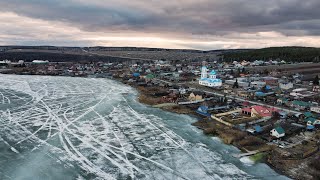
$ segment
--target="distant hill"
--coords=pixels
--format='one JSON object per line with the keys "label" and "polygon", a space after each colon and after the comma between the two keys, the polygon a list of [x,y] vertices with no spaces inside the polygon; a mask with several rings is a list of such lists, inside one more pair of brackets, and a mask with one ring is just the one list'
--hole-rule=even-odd
{"label": "distant hill", "polygon": [[26,62],[30,62],[34,60],[48,60],[51,62],[89,62],[100,61],[107,62],[122,61],[126,61],[131,59],[118,57],[105,56],[86,54],[69,53],[49,52],[0,52],[0,61],[5,59],[13,61],[23,60]]}
{"label": "distant hill", "polygon": [[180,60],[197,61],[211,61],[220,59],[216,56],[222,52],[220,51],[203,51],[199,50],[177,49],[146,48],[142,47],[103,47],[99,46],[95,47],[66,47],[44,46],[0,46],[0,60],[4,59],[13,60],[22,60],[29,61],[35,59],[39,59],[53,61],[104,61],[127,60],[143,60],[148,61],[159,60],[182,61]]}
{"label": "distant hill", "polygon": [[227,52],[220,54],[222,55],[224,60],[226,61],[243,60],[251,61],[258,60],[266,60],[273,59],[273,60],[277,59],[296,62],[320,62],[319,60],[320,54],[320,48],[306,47],[272,47],[268,48],[258,49],[244,51],[240,52]]}
{"label": "distant hill", "polygon": [[304,47],[274,47],[259,49],[226,49],[205,51],[184,49],[166,49],[156,48],[134,47],[104,47],[100,46],[92,47],[67,47],[45,46],[0,46],[0,60],[6,59],[13,60],[18,60],[22,59],[28,61],[35,59],[40,59],[52,61],[104,61],[127,60],[169,60],[178,61],[182,60],[197,61],[211,61],[218,60],[231,61],[248,60],[246,61],[277,59],[296,62],[319,62],[320,52],[320,48]]}
{"label": "distant hill", "polygon": [[189,49],[171,49],[157,48],[137,47],[105,47],[101,46],[85,47],[73,47],[53,46],[0,46],[0,50],[8,51],[12,50],[16,50],[21,49],[19,50],[24,50],[28,49],[28,50],[32,49],[37,50],[49,50],[68,51],[80,51],[84,50],[95,51],[158,51],[177,52],[182,52],[199,53],[203,53],[212,52],[210,51],[205,51]]}
{"label": "distant hill", "polygon": [[3,51],[25,50],[39,50],[60,51],[81,51],[85,50],[94,51],[154,51],[179,52],[200,53],[214,53],[235,52],[241,52],[253,50],[254,49],[226,49],[210,50],[206,51],[191,49],[173,49],[157,48],[137,47],[106,47],[102,46],[84,47],[74,47],[54,46],[0,46],[0,52]]}

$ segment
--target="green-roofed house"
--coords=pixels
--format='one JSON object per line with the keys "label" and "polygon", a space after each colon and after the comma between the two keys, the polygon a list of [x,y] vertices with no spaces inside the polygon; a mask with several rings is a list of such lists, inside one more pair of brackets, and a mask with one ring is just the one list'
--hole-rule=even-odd
{"label": "green-roofed house", "polygon": [[316,116],[312,113],[310,112],[305,112],[304,114],[305,118],[314,117]]}
{"label": "green-roofed house", "polygon": [[312,104],[308,102],[303,101],[299,101],[296,100],[292,101],[292,106],[296,108],[302,109],[306,109],[306,108],[311,106]]}
{"label": "green-roofed house", "polygon": [[155,78],[155,75],[150,73],[151,74],[149,74],[144,77],[146,81],[147,82],[148,82]]}
{"label": "green-roofed house", "polygon": [[146,74],[146,79],[151,79],[155,78],[155,75],[153,74],[148,74],[147,76]]}
{"label": "green-roofed house", "polygon": [[309,117],[304,120],[307,124],[308,125],[313,125],[320,124],[320,120],[314,117]]}
{"label": "green-roofed house", "polygon": [[307,124],[308,125],[315,125],[315,124],[317,120],[317,119],[313,117],[309,117],[305,119],[305,121]]}
{"label": "green-roofed house", "polygon": [[285,130],[280,126],[279,126],[275,128],[270,131],[270,135],[277,138],[280,138],[285,136]]}

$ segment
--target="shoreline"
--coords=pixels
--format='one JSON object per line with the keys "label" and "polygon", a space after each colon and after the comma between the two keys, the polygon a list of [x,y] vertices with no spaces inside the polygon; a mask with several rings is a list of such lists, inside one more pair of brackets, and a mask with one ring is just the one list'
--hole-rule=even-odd
{"label": "shoreline", "polygon": [[[300,166],[301,161],[297,160],[286,160],[282,159],[278,160],[277,148],[273,145],[267,145],[260,139],[254,136],[248,136],[247,133],[237,130],[220,123],[209,118],[205,118],[196,113],[195,111],[183,105],[177,105],[162,106],[158,104],[153,101],[154,97],[151,96],[146,92],[137,86],[125,83],[119,79],[113,79],[136,89],[138,93],[137,99],[140,103],[164,110],[170,112],[178,114],[183,114],[194,117],[198,120],[190,125],[192,125],[203,131],[203,134],[207,136],[211,135],[220,139],[224,144],[231,145],[237,148],[243,153],[250,151],[260,150],[260,152],[254,155],[262,154],[264,155],[256,161],[250,158],[254,156],[246,156],[255,163],[263,163],[267,165],[276,172],[280,175],[286,176],[287,178],[298,179],[317,179],[317,177],[314,177],[306,172],[295,172],[299,170],[304,170]],[[308,165],[304,163],[305,166]]]}
{"label": "shoreline", "polygon": [[[262,158],[257,161],[258,162],[264,163],[280,175],[283,175],[289,178],[298,179],[317,179],[318,176],[314,177],[310,174],[308,172],[316,170],[312,170],[305,172],[307,168],[310,169],[307,159],[316,159],[320,153],[317,153],[317,156],[309,157],[302,160],[304,161],[294,160],[296,159],[288,160],[279,158],[278,152],[275,150],[278,148],[273,145],[268,145],[261,143],[262,140],[254,136],[248,136],[247,133],[232,128],[213,120],[210,118],[205,118],[196,113],[194,109],[189,107],[185,105],[180,105],[172,103],[158,103],[159,99],[152,96],[148,93],[150,87],[146,88],[132,84],[126,83],[120,78],[114,78],[110,79],[122,84],[127,85],[135,89],[138,93],[136,98],[140,103],[164,110],[170,112],[178,114],[184,114],[193,117],[197,119],[197,121],[190,124],[202,130],[204,135],[211,135],[220,139],[224,144],[231,145],[237,148],[242,152],[254,151],[258,149],[265,154]],[[161,87],[151,87],[158,90],[162,88]],[[250,158],[252,156],[248,156],[255,164],[256,162]],[[82,78],[92,78],[90,77],[79,77]],[[61,77],[70,77],[68,76],[58,76]],[[47,75],[38,75],[41,76],[49,76]],[[10,74],[13,75],[20,75],[18,74]],[[167,104],[162,106],[161,104]],[[317,172],[314,174],[318,175]],[[301,162],[303,164],[300,166]]]}
{"label": "shoreline", "polygon": [[[127,84],[125,84],[137,90],[138,94],[137,95],[137,100],[141,103],[156,108],[173,113],[187,115],[193,117],[197,119],[197,121],[190,124],[193,126],[201,130],[205,136],[211,135],[214,137],[218,137],[223,143],[227,145],[231,145],[237,148],[242,152],[244,152],[248,149],[238,143],[243,138],[244,134],[243,132],[239,133],[235,130],[215,121],[209,120],[209,118],[204,118],[197,114],[189,108],[176,104],[175,106],[171,105],[167,106],[156,106],[162,104],[155,104],[150,101],[153,97],[148,96],[147,94],[136,86]],[[284,176],[289,177],[286,173],[275,167],[270,163],[266,160],[268,155],[268,153],[263,152],[257,154],[263,153],[265,155],[261,159],[255,160],[251,159],[252,156],[247,156],[255,163],[259,162],[267,164],[269,167],[279,174]],[[123,82],[120,79],[121,84]],[[229,135],[232,134],[232,136]],[[266,147],[269,148],[271,147]]]}

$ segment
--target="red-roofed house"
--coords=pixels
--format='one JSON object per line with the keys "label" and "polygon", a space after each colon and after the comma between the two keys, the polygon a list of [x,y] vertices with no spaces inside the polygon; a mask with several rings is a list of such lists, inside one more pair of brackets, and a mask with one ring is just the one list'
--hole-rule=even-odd
{"label": "red-roofed house", "polygon": [[242,109],[242,113],[244,114],[251,115],[251,117],[258,117],[256,116],[265,117],[271,117],[273,113],[274,112],[278,112],[278,110],[274,108],[269,108],[262,106],[256,106],[258,105],[250,107],[244,108]]}

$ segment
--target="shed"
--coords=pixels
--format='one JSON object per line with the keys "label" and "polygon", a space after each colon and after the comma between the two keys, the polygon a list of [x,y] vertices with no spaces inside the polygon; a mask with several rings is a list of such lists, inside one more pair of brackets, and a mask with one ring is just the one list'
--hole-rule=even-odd
{"label": "shed", "polygon": [[261,131],[263,130],[262,127],[259,125],[255,125],[254,128],[257,133],[263,132]]}
{"label": "shed", "polygon": [[140,75],[140,73],[136,73],[138,72],[134,73],[133,72],[133,77],[139,77]]}
{"label": "shed", "polygon": [[203,105],[199,107],[196,111],[196,113],[200,114],[201,115],[210,117],[211,116],[208,112],[208,107]]}

